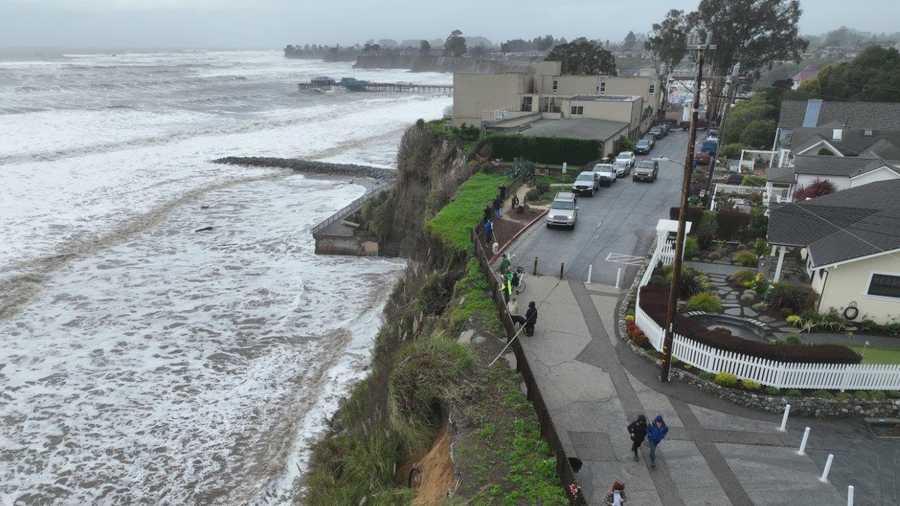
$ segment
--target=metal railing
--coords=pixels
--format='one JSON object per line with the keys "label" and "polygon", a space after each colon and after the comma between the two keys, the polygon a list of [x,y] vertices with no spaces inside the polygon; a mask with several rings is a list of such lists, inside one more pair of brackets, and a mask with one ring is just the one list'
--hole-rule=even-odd
{"label": "metal railing", "polygon": [[377,186],[362,196],[356,199],[323,221],[312,228],[312,234],[314,238],[318,238],[322,231],[334,223],[345,219],[361,209],[364,204],[370,200],[383,194],[390,190],[390,186],[382,184]]}

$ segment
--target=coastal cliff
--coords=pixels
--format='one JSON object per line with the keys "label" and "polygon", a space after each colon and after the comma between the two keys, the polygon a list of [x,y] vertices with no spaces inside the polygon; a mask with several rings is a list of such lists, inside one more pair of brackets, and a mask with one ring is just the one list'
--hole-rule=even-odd
{"label": "coastal cliff", "polygon": [[462,140],[438,133],[422,120],[405,132],[398,155],[398,175],[394,188],[384,198],[365,207],[357,218],[364,226],[409,259],[406,273],[394,289],[384,311],[384,323],[378,335],[369,376],[356,386],[330,421],[328,433],[314,446],[306,479],[306,505],[359,504],[442,504],[448,494],[482,503],[537,501],[547,504],[565,504],[566,497],[555,473],[552,454],[543,440],[535,411],[520,390],[521,377],[503,361],[489,365],[502,348],[504,333],[486,276],[473,256],[470,232],[500,184],[509,183],[505,175],[480,172]]}
{"label": "coastal cliff", "polygon": [[498,73],[527,71],[529,64],[521,62],[507,62],[495,60],[463,57],[433,56],[425,56],[410,54],[385,54],[381,55],[359,55],[353,68],[364,68],[368,69],[381,68],[408,69],[414,72],[460,72],[483,73]]}

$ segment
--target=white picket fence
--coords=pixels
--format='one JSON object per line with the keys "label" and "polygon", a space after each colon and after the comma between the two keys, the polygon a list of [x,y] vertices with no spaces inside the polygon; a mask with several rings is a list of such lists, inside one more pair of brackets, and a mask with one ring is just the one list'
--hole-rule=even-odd
{"label": "white picket fence", "polygon": [[[672,357],[701,370],[712,373],[728,372],[743,380],[751,380],[766,386],[790,389],[862,390],[900,390],[900,365],[861,364],[793,363],[780,362],[713,348],[676,333],[673,337]],[[664,329],[641,309],[639,293],[635,310],[635,323],[645,334],[654,348],[661,352],[663,347]],[[640,288],[648,284],[656,265],[662,262],[666,265],[670,264],[674,256],[670,244],[666,243],[655,252],[640,282]]]}

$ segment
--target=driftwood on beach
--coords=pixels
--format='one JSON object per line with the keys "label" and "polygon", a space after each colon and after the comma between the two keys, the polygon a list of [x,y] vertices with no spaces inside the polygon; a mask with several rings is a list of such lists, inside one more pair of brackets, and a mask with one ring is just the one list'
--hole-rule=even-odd
{"label": "driftwood on beach", "polygon": [[226,157],[214,160],[214,163],[237,165],[243,165],[261,167],[269,167],[286,168],[303,173],[329,175],[342,175],[362,177],[369,177],[381,180],[390,180],[396,176],[396,170],[376,167],[352,164],[342,164],[291,158],[263,157]]}

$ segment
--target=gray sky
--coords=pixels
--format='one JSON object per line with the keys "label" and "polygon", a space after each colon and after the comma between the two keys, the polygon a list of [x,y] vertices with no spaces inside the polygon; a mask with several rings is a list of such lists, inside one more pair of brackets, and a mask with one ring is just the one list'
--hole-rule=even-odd
{"label": "gray sky", "polygon": [[[700,0],[465,0],[156,0],[0,0],[0,47],[180,47],[280,47],[288,43],[336,43],[361,42],[371,38],[415,39],[443,37],[457,27],[469,35],[483,35],[494,41],[551,33],[558,36],[621,40],[628,31],[645,32],[671,8],[693,9]],[[899,30],[900,4],[897,0],[801,0],[804,11],[800,26],[803,33],[819,33],[845,25],[866,31],[891,32]]]}

